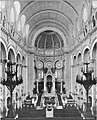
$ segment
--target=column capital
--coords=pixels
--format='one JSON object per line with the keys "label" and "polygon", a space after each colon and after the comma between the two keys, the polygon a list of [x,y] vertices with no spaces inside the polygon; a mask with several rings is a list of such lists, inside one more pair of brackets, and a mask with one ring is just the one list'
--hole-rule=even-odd
{"label": "column capital", "polygon": [[39,79],[36,79],[37,82],[39,82]]}

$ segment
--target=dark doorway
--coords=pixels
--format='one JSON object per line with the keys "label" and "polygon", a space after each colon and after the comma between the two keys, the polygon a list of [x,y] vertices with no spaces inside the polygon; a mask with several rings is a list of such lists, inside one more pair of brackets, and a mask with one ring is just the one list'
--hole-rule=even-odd
{"label": "dark doorway", "polygon": [[50,75],[47,76],[47,81],[46,85],[47,87],[48,93],[51,93],[52,85],[52,76]]}

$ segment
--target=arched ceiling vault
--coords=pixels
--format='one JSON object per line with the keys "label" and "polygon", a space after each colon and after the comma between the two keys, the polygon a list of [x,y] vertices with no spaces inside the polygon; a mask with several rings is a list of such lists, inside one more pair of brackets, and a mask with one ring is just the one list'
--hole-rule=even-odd
{"label": "arched ceiling vault", "polygon": [[61,23],[61,22],[51,19],[44,19],[40,21],[39,21],[35,24],[34,24],[30,30],[29,35],[32,34],[33,30],[37,27],[39,27],[39,25],[44,24],[46,25],[44,26],[50,26],[51,22],[55,28],[56,24],[57,26],[58,24],[59,30],[61,26],[61,29],[65,29],[62,31],[65,31],[65,35],[67,35],[69,37],[70,32],[68,28],[66,28],[66,25]]}
{"label": "arched ceiling vault", "polygon": [[[51,20],[48,19],[46,20],[44,20],[40,21],[32,27],[29,35],[29,42],[30,48],[32,45],[32,48],[34,43],[33,42],[33,38],[36,32],[40,29],[44,28],[45,30],[45,27],[48,27],[49,30],[49,27],[53,27],[61,31],[64,35],[65,36],[67,36],[65,43],[66,41],[67,43],[69,38],[70,40],[69,34],[71,33],[67,31],[65,27],[66,26],[62,26],[64,25],[54,20],[49,19]],[[65,34],[64,32],[65,30]],[[33,32],[32,33],[32,31],[33,31]]]}
{"label": "arched ceiling vault", "polygon": [[42,27],[49,26],[54,26],[55,28],[59,28],[59,31],[60,29],[62,33],[63,31],[64,37],[65,35],[68,41],[66,41],[67,45],[72,44],[72,40],[70,38],[71,33],[72,29],[75,24],[76,19],[79,15],[80,16],[83,4],[86,3],[86,0],[17,0],[19,1],[21,5],[21,9],[20,16],[23,15],[27,16],[26,17],[26,24],[29,24],[30,26],[29,34],[29,38],[27,42],[28,42],[27,45],[31,47],[31,43],[33,39],[33,36],[34,32]]}

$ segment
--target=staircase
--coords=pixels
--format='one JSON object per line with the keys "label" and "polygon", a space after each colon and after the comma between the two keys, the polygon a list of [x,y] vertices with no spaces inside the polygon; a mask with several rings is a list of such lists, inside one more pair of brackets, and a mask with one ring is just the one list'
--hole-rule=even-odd
{"label": "staircase", "polygon": [[57,94],[59,103],[59,106],[63,106],[62,99],[61,100],[61,95],[59,94]]}

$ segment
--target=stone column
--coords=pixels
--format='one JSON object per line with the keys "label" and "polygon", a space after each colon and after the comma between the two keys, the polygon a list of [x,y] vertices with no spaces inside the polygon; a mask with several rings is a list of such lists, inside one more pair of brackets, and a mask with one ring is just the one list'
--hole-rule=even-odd
{"label": "stone column", "polygon": [[36,81],[37,87],[37,94],[39,92],[38,87],[38,80]]}
{"label": "stone column", "polygon": [[46,76],[44,76],[44,93],[47,89],[46,88]]}
{"label": "stone column", "polygon": [[55,92],[55,79],[52,75],[52,83],[53,81],[52,85],[53,83],[52,87],[52,91]]}
{"label": "stone column", "polygon": [[1,81],[1,80],[3,76],[1,75],[3,75],[2,66],[3,68],[2,63],[2,54],[1,45],[1,41],[0,44],[0,83]]}
{"label": "stone column", "polygon": [[27,54],[27,65],[28,77],[28,81],[27,79],[28,87],[27,85],[28,89],[28,93],[29,92],[34,88],[34,80],[33,75],[34,77],[33,73],[34,75],[34,70],[33,66],[34,68],[33,60],[33,58],[34,60],[33,55],[29,54]]}
{"label": "stone column", "polygon": [[61,88],[61,91],[60,91],[62,94],[62,79],[60,83],[61,87],[60,85]]}
{"label": "stone column", "polygon": [[2,59],[2,52],[1,45],[1,41],[0,44],[0,63]]}

